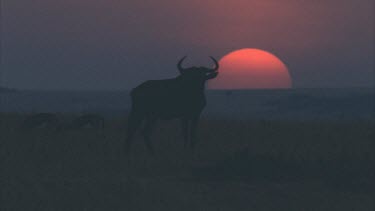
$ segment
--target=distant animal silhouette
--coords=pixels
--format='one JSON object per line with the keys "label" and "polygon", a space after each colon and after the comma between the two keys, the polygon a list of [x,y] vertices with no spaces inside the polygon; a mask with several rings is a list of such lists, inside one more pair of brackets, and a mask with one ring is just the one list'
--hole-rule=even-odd
{"label": "distant animal silhouette", "polygon": [[215,62],[215,68],[199,67],[182,68],[182,64],[186,56],[179,61],[177,65],[180,75],[175,78],[162,80],[150,80],[140,84],[130,92],[132,103],[128,121],[127,135],[125,143],[125,149],[126,153],[130,153],[133,137],[144,121],[144,126],[142,133],[145,143],[150,153],[154,155],[154,149],[150,141],[150,137],[155,124],[158,119],[181,119],[185,148],[190,140],[190,145],[193,151],[195,144],[195,139],[197,126],[200,115],[206,104],[206,100],[204,90],[206,81],[215,78],[218,74],[219,64],[213,57],[209,57]]}
{"label": "distant animal silhouette", "polygon": [[71,125],[69,125],[69,128],[72,129],[81,129],[85,128],[96,129],[103,129],[104,127],[105,122],[104,118],[99,115],[95,114],[85,114],[78,117],[72,121]]}
{"label": "distant animal silhouette", "polygon": [[230,91],[226,91],[225,95],[226,93],[226,96],[232,96],[233,95],[233,91],[229,90]]}
{"label": "distant animal silhouette", "polygon": [[27,117],[23,122],[21,126],[21,129],[29,130],[36,129],[47,129],[56,130],[60,129],[61,125],[61,124],[56,114],[50,113],[37,113],[39,114],[34,114]]}

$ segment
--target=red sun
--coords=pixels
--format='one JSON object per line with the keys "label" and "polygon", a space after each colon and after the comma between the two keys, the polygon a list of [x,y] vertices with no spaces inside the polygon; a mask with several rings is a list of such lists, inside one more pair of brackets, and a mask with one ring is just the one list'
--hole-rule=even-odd
{"label": "red sun", "polygon": [[279,58],[269,52],[257,49],[241,49],[232,52],[226,55],[219,61],[220,67],[218,77],[208,82],[208,87],[212,89],[270,89],[291,88],[292,86],[290,75],[286,66]]}

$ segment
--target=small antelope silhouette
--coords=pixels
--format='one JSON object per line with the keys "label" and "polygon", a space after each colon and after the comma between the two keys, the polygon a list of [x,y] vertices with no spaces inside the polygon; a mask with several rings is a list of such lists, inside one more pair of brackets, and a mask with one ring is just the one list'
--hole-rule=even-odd
{"label": "small antelope silhouette", "polygon": [[133,137],[136,132],[143,122],[145,123],[142,132],[145,143],[150,153],[154,155],[154,149],[150,141],[150,137],[155,124],[158,119],[180,119],[182,123],[182,128],[185,148],[190,140],[190,147],[194,150],[196,131],[200,115],[206,104],[206,100],[204,90],[206,81],[215,78],[218,74],[219,64],[213,57],[209,57],[215,62],[215,68],[199,67],[182,68],[182,63],[186,56],[179,61],[177,65],[180,75],[175,78],[160,80],[150,80],[140,84],[130,92],[132,103],[128,121],[127,135],[125,143],[125,149],[126,153],[130,153]]}
{"label": "small antelope silhouette", "polygon": [[60,129],[61,125],[59,120],[56,114],[50,113],[39,113],[27,117],[23,122],[21,126],[21,129],[30,130],[39,128],[52,129],[56,130]]}

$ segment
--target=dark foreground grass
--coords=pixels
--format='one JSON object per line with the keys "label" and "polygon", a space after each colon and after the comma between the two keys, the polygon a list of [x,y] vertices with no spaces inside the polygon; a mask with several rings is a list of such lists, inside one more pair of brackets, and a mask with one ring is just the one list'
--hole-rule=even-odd
{"label": "dark foreground grass", "polygon": [[[125,118],[117,118],[107,119],[106,129],[100,130],[87,129],[51,131],[43,128],[27,131],[18,129],[25,116],[13,114],[1,114],[0,137],[1,157],[1,210],[374,210],[374,185],[373,181],[375,160],[373,122],[369,121],[311,121],[307,122],[285,121],[243,121],[206,119],[201,122],[199,130],[199,142],[195,153],[183,148],[183,141],[180,135],[179,121],[161,122],[155,132],[153,141],[158,153],[154,158],[149,156],[142,141],[139,136],[135,141],[130,162],[127,162],[123,153],[123,142],[125,135]],[[62,115],[63,121],[69,121],[74,115]]]}

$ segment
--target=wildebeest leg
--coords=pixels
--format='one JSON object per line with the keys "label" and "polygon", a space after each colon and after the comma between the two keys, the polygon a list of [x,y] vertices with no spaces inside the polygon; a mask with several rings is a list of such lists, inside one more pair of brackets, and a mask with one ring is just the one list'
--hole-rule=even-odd
{"label": "wildebeest leg", "polygon": [[189,138],[189,123],[188,119],[181,119],[182,133],[184,140],[184,148],[186,148],[188,144]]}
{"label": "wildebeest leg", "polygon": [[142,132],[142,133],[144,137],[144,141],[148,150],[149,151],[151,155],[155,155],[155,152],[151,142],[150,137],[154,128],[156,120],[155,118],[148,118],[146,121],[144,128]]}
{"label": "wildebeest leg", "polygon": [[194,117],[191,121],[190,128],[190,142],[192,150],[194,150],[194,149],[196,142],[196,138],[197,128],[198,124],[199,116]]}
{"label": "wildebeest leg", "polygon": [[129,155],[131,146],[132,144],[133,138],[137,130],[141,124],[143,119],[143,117],[135,112],[133,111],[132,111],[129,116],[128,124],[127,129],[127,136],[125,142],[125,152],[128,156]]}

